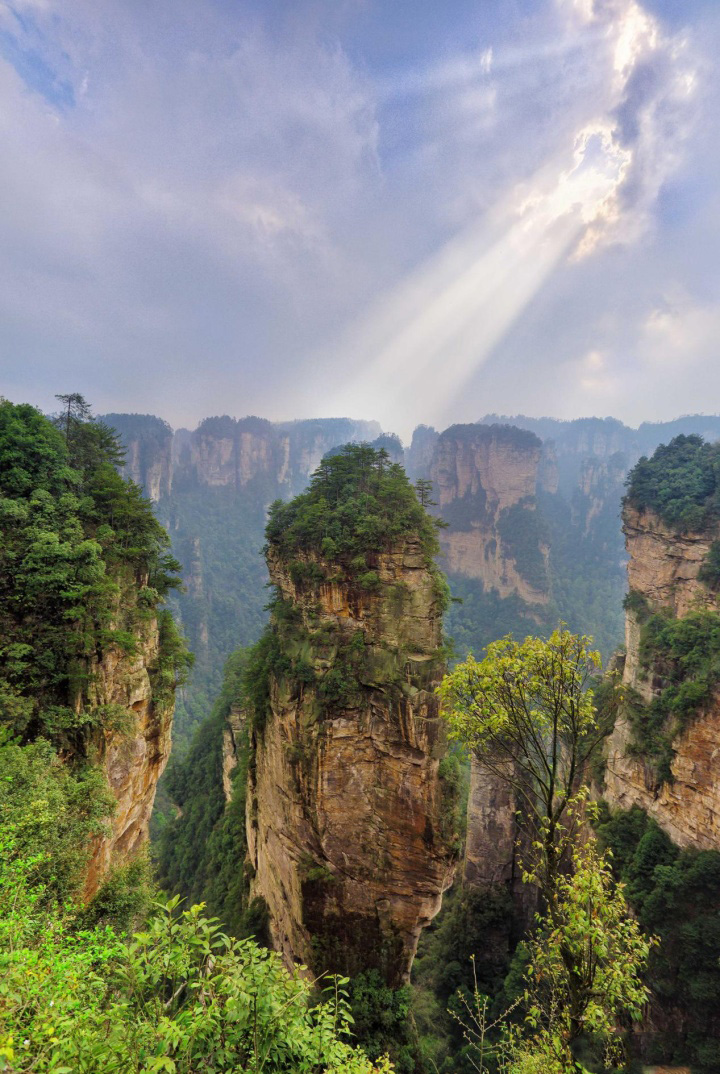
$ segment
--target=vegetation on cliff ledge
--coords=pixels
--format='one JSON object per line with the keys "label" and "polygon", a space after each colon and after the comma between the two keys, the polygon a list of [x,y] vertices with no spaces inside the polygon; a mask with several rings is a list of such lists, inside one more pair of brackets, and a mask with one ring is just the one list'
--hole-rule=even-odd
{"label": "vegetation on cliff ledge", "polygon": [[[386,451],[364,444],[349,444],[323,459],[307,491],[286,504],[276,501],[271,507],[266,532],[266,552],[280,556],[295,587],[310,594],[322,582],[337,581],[362,594],[381,593],[378,555],[401,547],[403,539],[415,544],[422,564],[433,580],[433,614],[440,618],[449,600],[448,585],[433,559],[439,552],[437,537],[438,521],[427,513],[400,464],[389,463]],[[255,728],[262,733],[269,711],[271,678],[290,685],[293,690],[313,689],[319,712],[354,707],[363,698],[362,686],[377,682],[402,694],[408,656],[388,644],[368,645],[362,629],[350,637],[339,638],[331,622],[324,621],[312,606],[304,610],[277,592],[269,605],[271,618],[260,640],[251,648],[246,675],[246,692]],[[403,584],[387,585],[384,595],[400,617],[407,597]],[[414,676],[433,677],[436,661],[425,661]],[[443,650],[426,655],[443,659]]]}
{"label": "vegetation on cliff ledge", "polygon": [[675,754],[673,742],[712,700],[720,682],[720,613],[709,609],[692,610],[680,618],[673,615],[671,609],[663,609],[653,612],[642,594],[630,590],[625,601],[625,608],[632,613],[640,624],[639,672],[654,683],[654,696],[649,704],[634,690],[626,688],[623,708],[632,732],[630,751],[651,765],[659,782],[670,781],[672,777],[671,765]]}
{"label": "vegetation on cliff ledge", "polygon": [[650,508],[669,526],[679,532],[700,531],[717,518],[720,510],[720,444],[708,444],[698,435],[679,435],[668,444],[658,447],[651,458],[642,457],[628,477],[626,502],[639,509]]}
{"label": "vegetation on cliff ledge", "polygon": [[424,510],[400,463],[390,463],[387,451],[365,444],[348,444],[336,453],[325,457],[313,476],[307,491],[286,504],[278,500],[271,506],[266,533],[268,544],[290,563],[300,553],[312,553],[343,567],[352,578],[362,580],[378,553],[390,550],[400,539],[412,537],[417,540],[428,569],[434,570],[433,557],[438,554],[437,521]]}

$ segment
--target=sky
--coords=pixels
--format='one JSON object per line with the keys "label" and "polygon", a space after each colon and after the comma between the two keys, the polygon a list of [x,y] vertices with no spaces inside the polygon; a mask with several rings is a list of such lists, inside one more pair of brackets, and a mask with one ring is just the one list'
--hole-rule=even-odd
{"label": "sky", "polygon": [[720,68],[720,3],[703,0],[171,0],[0,0],[0,395],[52,410],[55,393],[80,392],[100,411],[154,412],[176,426],[194,427],[204,416],[256,414],[273,420],[344,415],[377,420],[407,440],[415,425],[472,421],[489,412],[570,417],[611,414],[631,424],[694,412],[720,413]]}

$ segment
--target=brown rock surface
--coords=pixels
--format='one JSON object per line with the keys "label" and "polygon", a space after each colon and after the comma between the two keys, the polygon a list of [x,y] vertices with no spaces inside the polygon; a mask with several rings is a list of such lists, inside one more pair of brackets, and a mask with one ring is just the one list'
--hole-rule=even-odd
{"label": "brown rock surface", "polygon": [[251,767],[247,821],[249,857],[255,873],[251,895],[264,897],[269,907],[273,943],[289,962],[303,962],[317,972],[330,969],[352,972],[377,966],[392,985],[407,979],[420,931],[439,910],[442,892],[451,884],[455,864],[443,822],[443,787],[437,771],[446,746],[434,691],[444,668],[438,650],[441,640],[441,616],[432,576],[426,568],[418,544],[407,539],[390,552],[377,555],[374,567],[382,582],[374,593],[361,592],[346,582],[328,582],[301,590],[294,584],[284,564],[270,551],[270,575],[281,594],[302,612],[297,641],[319,678],[338,665],[338,648],[362,634],[364,659],[357,675],[359,692],[350,707],[320,705],[315,686],[271,679],[271,712],[264,730],[256,735],[255,765]]}
{"label": "brown rock surface", "polygon": [[478,764],[473,758],[471,765],[470,786],[467,811],[467,831],[464,867],[465,881],[477,887],[487,887],[511,884],[515,873],[516,859],[516,843],[518,836],[515,795],[508,783]]}
{"label": "brown rock surface", "polygon": [[[541,471],[542,443],[532,434],[507,426],[453,426],[436,440],[430,472],[435,496],[449,527],[441,532],[440,539],[448,572],[480,580],[486,590],[495,589],[502,598],[515,594],[529,604],[546,604],[549,592],[535,587],[524,578],[498,531],[498,521],[502,511],[521,503],[529,510],[534,510],[534,496],[540,480],[556,487],[557,479],[552,458],[547,454]],[[542,550],[547,563],[549,551],[545,546]]]}
{"label": "brown rock surface", "polygon": [[[170,751],[174,703],[165,697],[158,699],[153,684],[160,654],[158,621],[154,617],[133,628],[138,646],[133,656],[112,645],[91,668],[88,702],[92,706],[114,705],[126,710],[129,727],[103,733],[94,743],[117,806],[109,821],[107,834],[94,843],[85,891],[86,898],[92,898],[111,868],[128,863],[146,842],[158,781],[166,765]],[[118,611],[118,621],[128,613],[128,603],[135,595],[132,587],[125,587],[123,594],[124,612]]]}
{"label": "brown rock surface", "polygon": [[[720,701],[719,697],[709,709],[697,715],[673,743],[672,782],[660,783],[649,764],[628,752],[632,732],[626,719],[619,718],[609,741],[604,794],[611,804],[625,810],[637,805],[651,814],[679,846],[720,850]],[[676,534],[651,511],[626,505],[623,515],[629,559],[628,572],[631,589],[645,597],[652,609],[667,608],[680,617],[697,607],[717,608],[717,599],[698,579],[699,568],[718,532],[698,534]],[[626,653],[623,682],[637,691],[647,703],[659,694],[662,682],[640,666],[639,649],[641,629],[636,613],[629,608],[626,613]]]}

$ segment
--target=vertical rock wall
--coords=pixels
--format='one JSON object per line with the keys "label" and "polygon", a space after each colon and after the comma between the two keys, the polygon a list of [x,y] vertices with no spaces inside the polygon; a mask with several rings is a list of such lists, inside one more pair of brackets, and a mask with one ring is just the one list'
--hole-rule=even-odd
{"label": "vertical rock wall", "polygon": [[[609,742],[604,794],[611,804],[624,810],[638,805],[656,819],[678,846],[720,850],[720,698],[716,697],[712,704],[698,714],[672,744],[675,754],[671,767],[672,779],[661,783],[649,763],[628,751],[633,738],[627,717],[619,718]],[[718,537],[718,527],[703,533],[677,534],[652,512],[626,505],[623,516],[629,560],[628,571],[630,590],[643,596],[652,610],[667,609],[679,618],[696,608],[718,609],[717,597],[697,577],[712,542]],[[636,611],[629,607],[626,613],[626,653],[622,681],[646,702],[651,702],[663,688],[663,679],[641,665],[639,651],[641,628]]]}
{"label": "vertical rock wall", "polygon": [[[439,910],[442,892],[451,884],[454,868],[448,807],[438,769],[446,747],[434,689],[442,676],[441,617],[433,579],[414,540],[406,540],[374,559],[380,585],[371,593],[334,581],[300,587],[293,582],[287,566],[269,550],[271,580],[298,619],[294,637],[284,643],[288,653],[294,649],[314,671],[315,683],[271,676],[271,713],[264,728],[257,732],[248,799],[247,827],[253,896],[263,896],[269,908],[273,943],[289,961],[305,963],[316,973],[329,970],[355,973],[375,966],[393,986],[407,979],[420,931]],[[340,674],[351,646],[353,697],[322,702],[319,687],[327,676]],[[316,561],[332,576],[332,566]]]}
{"label": "vertical rock wall", "polygon": [[[535,495],[540,477],[554,484],[549,460],[541,475],[542,443],[533,433],[507,426],[456,425],[442,433],[435,443],[430,473],[435,498],[449,527],[441,533],[441,545],[446,558],[446,569],[452,574],[481,580],[485,590],[495,589],[502,598],[515,594],[529,604],[546,604],[549,598],[547,585],[538,586],[523,576],[523,563],[518,563],[515,551],[504,538],[500,523],[503,512],[512,509],[535,512]],[[547,566],[548,548],[543,544],[540,550]],[[518,524],[524,520],[524,514],[517,514]]]}
{"label": "vertical rock wall", "polygon": [[137,586],[133,583],[123,585],[116,611],[116,627],[126,629],[135,636],[135,650],[131,655],[112,645],[91,665],[87,701],[90,706],[113,706],[118,729],[104,731],[93,743],[116,804],[115,812],[109,820],[107,833],[93,845],[85,892],[87,899],[93,896],[111,869],[128,863],[146,843],[157,783],[169,759],[174,704],[171,690],[160,686],[161,643],[157,617],[152,616],[138,620],[136,616]]}

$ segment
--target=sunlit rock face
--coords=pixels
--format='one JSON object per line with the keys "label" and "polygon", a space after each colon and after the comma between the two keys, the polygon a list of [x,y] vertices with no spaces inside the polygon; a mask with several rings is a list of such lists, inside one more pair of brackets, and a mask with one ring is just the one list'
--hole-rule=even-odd
{"label": "sunlit rock face", "polygon": [[157,502],[170,495],[177,479],[183,492],[192,487],[227,488],[240,492],[253,485],[270,497],[295,494],[301,491],[325,454],[333,448],[348,442],[373,441],[382,434],[378,422],[347,419],[324,419],[277,423],[254,417],[236,419],[225,416],[205,419],[193,432],[183,429],[173,432],[166,423],[155,417],[143,415],[109,414],[103,419],[117,430],[126,452],[123,473],[143,488],[150,499]]}
{"label": "sunlit rock face", "polygon": [[174,706],[173,691],[160,683],[161,643],[157,617],[137,617],[137,585],[133,582],[122,585],[115,612],[115,627],[132,633],[135,645],[132,655],[111,644],[90,664],[87,702],[92,706],[113,706],[117,729],[101,732],[92,743],[116,803],[115,811],[109,819],[106,833],[93,844],[85,891],[87,899],[94,895],[111,869],[129,863],[147,842],[149,825],[158,781],[169,759]]}
{"label": "sunlit rock face", "polygon": [[[510,539],[513,529],[522,527],[530,521],[527,516],[536,511],[535,493],[537,489],[542,452],[542,442],[532,433],[508,426],[456,425],[442,433],[435,444],[430,471],[434,497],[448,526],[441,534],[441,546],[446,559],[445,568],[449,573],[480,580],[486,590],[495,589],[501,597],[516,595],[529,604],[545,604],[548,600],[547,563],[549,551],[543,540],[534,543],[541,559],[540,568],[529,577],[525,564]],[[554,479],[548,465],[545,478],[552,484]],[[509,526],[502,527],[507,517]]]}
{"label": "sunlit rock face", "polygon": [[[673,741],[672,781],[660,782],[651,765],[627,751],[632,739],[630,726],[626,718],[619,718],[609,742],[604,794],[612,805],[626,810],[637,805],[653,816],[678,846],[720,850],[720,696],[691,720],[685,730]],[[712,542],[719,536],[717,527],[702,533],[676,534],[652,511],[625,505],[623,517],[629,559],[628,572],[631,590],[644,596],[652,610],[669,609],[680,618],[695,608],[717,608],[717,598],[697,577]],[[637,613],[629,607],[626,613],[626,653],[622,680],[648,703],[657,697],[665,684],[653,668],[642,668],[639,653],[641,629]]]}
{"label": "sunlit rock face", "polygon": [[[454,877],[452,791],[445,787],[439,769],[446,745],[434,690],[444,671],[441,643],[441,613],[434,580],[414,539],[405,539],[375,559],[380,585],[370,594],[345,581],[296,586],[286,563],[269,549],[269,574],[298,621],[286,649],[300,651],[313,670],[313,683],[270,678],[270,714],[264,728],[255,733],[255,758],[250,771],[247,829],[253,896],[263,896],[269,907],[272,941],[289,963],[301,962],[316,972],[331,970],[353,973],[376,967],[391,986],[407,980],[420,931],[439,910],[442,894]],[[322,702],[317,684],[326,676],[341,673],[350,643],[362,654],[352,669],[352,697]],[[317,562],[332,575],[332,564]]]}

